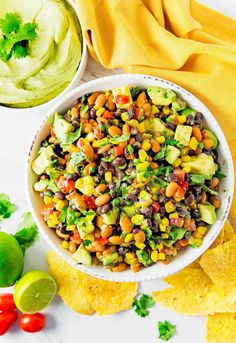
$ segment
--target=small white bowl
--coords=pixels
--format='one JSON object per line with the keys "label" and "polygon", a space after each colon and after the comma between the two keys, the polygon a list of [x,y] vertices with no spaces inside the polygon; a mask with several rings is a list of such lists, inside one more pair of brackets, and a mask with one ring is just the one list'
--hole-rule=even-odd
{"label": "small white bowl", "polygon": [[[15,107],[5,106],[2,104],[0,104],[0,108],[4,108],[4,112],[8,111],[12,113],[13,110],[16,111],[20,112],[29,110],[33,109],[40,110],[44,109],[46,110],[51,106],[52,106],[71,90],[78,86],[82,78],[87,65],[88,55],[86,41],[84,36],[82,33],[82,40],[83,40],[81,45],[82,49],[82,53],[80,62],[78,64],[78,68],[73,78],[66,88],[56,96],[50,100],[38,105],[29,107],[21,108]],[[78,8],[73,0],[67,0],[67,1],[71,6],[75,12],[78,20],[80,24]]]}
{"label": "small white bowl", "polygon": [[[60,100],[47,114],[36,134],[30,150],[26,170],[26,186],[28,199],[34,219],[41,233],[52,248],[63,258],[73,266],[82,271],[99,278],[115,281],[139,281],[148,280],[165,277],[176,272],[190,264],[206,251],[216,238],[220,231],[228,215],[232,199],[234,186],[234,172],[232,159],[230,151],[224,135],[219,125],[214,117],[205,105],[191,93],[175,84],[166,80],[151,76],[135,74],[124,74],[106,77],[91,81],[78,87]],[[33,190],[33,185],[36,181],[37,177],[31,169],[31,163],[37,156],[41,141],[49,134],[49,127],[55,112],[63,113],[75,103],[77,98],[85,94],[99,90],[111,89],[127,84],[144,88],[151,86],[159,86],[172,89],[187,102],[189,106],[203,113],[206,127],[215,132],[219,141],[219,162],[221,163],[223,172],[228,176],[220,182],[220,192],[221,206],[217,213],[217,221],[210,229],[206,235],[201,246],[194,249],[189,247],[185,249],[176,256],[170,264],[166,265],[159,263],[144,269],[135,274],[131,269],[120,273],[112,273],[101,266],[90,266],[78,265],[72,258],[71,254],[61,248],[61,239],[55,234],[54,230],[50,229],[44,221],[40,214],[40,210],[43,202],[38,193]]]}

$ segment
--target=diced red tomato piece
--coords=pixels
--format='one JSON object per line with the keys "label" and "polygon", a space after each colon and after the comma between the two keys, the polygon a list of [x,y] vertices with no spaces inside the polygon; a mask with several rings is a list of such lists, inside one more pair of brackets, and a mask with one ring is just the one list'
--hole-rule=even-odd
{"label": "diced red tomato piece", "polygon": [[184,181],[185,177],[185,172],[182,170],[178,168],[175,168],[173,172],[176,177],[177,177],[178,181]]}
{"label": "diced red tomato piece", "polygon": [[50,128],[50,132],[52,137],[56,137],[56,135],[52,126]]}
{"label": "diced red tomato piece", "polygon": [[124,95],[120,94],[122,95],[117,95],[115,98],[115,103],[118,104],[124,104],[129,103],[130,99],[130,96],[126,95]]}
{"label": "diced red tomato piece", "polygon": [[115,157],[116,157],[120,156],[124,154],[124,150],[119,146],[115,146],[114,149],[114,153]]}
{"label": "diced red tomato piece", "polygon": [[85,202],[88,208],[89,207],[91,209],[96,209],[97,205],[96,207],[95,201],[95,199],[92,195],[92,197],[85,196],[87,195],[82,195],[82,198]]}
{"label": "diced red tomato piece", "polygon": [[46,204],[44,205],[41,210],[41,214],[44,216],[48,216],[53,213],[54,205],[54,203],[52,202],[48,204]]}
{"label": "diced red tomato piece", "polygon": [[179,218],[174,218],[170,219],[170,221],[171,225],[178,226],[176,227],[181,227],[182,225],[183,219]]}
{"label": "diced red tomato piece", "polygon": [[158,212],[160,208],[160,204],[157,202],[153,202],[152,204],[152,208],[154,213]]}
{"label": "diced red tomato piece", "polygon": [[101,237],[99,238],[98,238],[97,242],[102,245],[105,245],[110,241],[106,238]]}
{"label": "diced red tomato piece", "polygon": [[188,182],[186,181],[178,181],[179,186],[185,190],[186,192],[188,189]]}
{"label": "diced red tomato piece", "polygon": [[185,193],[183,187],[182,189],[179,185],[174,194],[174,196],[181,199],[184,198]]}
{"label": "diced red tomato piece", "polygon": [[63,178],[65,177],[60,177],[60,179],[58,181],[57,185],[61,191],[65,193],[69,193],[70,191],[74,190],[74,184],[75,184],[73,180],[65,179]]}

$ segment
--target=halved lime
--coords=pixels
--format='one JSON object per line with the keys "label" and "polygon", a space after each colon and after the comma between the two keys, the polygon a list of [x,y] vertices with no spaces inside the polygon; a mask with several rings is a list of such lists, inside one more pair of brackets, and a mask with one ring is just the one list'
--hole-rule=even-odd
{"label": "halved lime", "polygon": [[40,311],[49,305],[49,304],[53,299],[56,293],[57,288],[56,283],[52,276],[48,273],[43,271],[33,270],[23,275],[23,276],[17,283],[14,288],[14,300],[17,307],[21,312],[26,313],[34,313]]}

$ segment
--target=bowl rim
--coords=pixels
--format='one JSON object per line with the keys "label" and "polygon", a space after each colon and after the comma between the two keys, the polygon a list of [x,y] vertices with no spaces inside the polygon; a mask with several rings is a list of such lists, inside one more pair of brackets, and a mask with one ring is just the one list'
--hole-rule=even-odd
{"label": "bowl rim", "polygon": [[[64,96],[77,87],[83,76],[87,65],[88,55],[87,45],[85,36],[81,28],[82,39],[81,50],[82,50],[81,59],[78,65],[76,72],[73,77],[69,84],[58,94],[53,98],[49,100],[46,102],[33,106],[29,107],[12,107],[6,106],[0,103],[0,109],[4,109],[4,111],[16,111],[20,112],[33,109],[34,110],[41,110],[46,109],[47,111],[47,107],[52,106]],[[78,9],[76,6],[75,2],[72,0],[64,0],[69,3],[73,9],[79,22],[79,23],[81,27],[80,21],[80,17]]]}
{"label": "bowl rim", "polygon": [[[25,171],[25,187],[27,199],[31,212],[40,232],[52,249],[72,266],[79,270],[97,278],[115,282],[134,282],[147,281],[162,278],[175,273],[186,267],[202,255],[210,246],[218,236],[228,216],[232,203],[234,188],[234,167],[231,153],[225,136],[219,124],[209,109],[205,106],[203,102],[190,92],[175,83],[165,79],[154,76],[142,74],[117,74],[96,79],[85,83],[72,90],[59,100],[52,108],[48,110],[37,130],[35,134],[27,156],[27,161]],[[225,210],[220,218],[218,218],[220,221],[218,227],[212,235],[208,237],[207,244],[205,239],[205,244],[195,249],[196,253],[182,259],[175,267],[173,265],[171,270],[160,271],[154,269],[152,274],[147,276],[136,273],[128,277],[121,273],[112,273],[108,276],[101,275],[90,268],[90,266],[86,266],[77,263],[70,258],[60,246],[50,239],[37,217],[37,212],[34,208],[30,194],[32,191],[32,186],[29,181],[31,171],[32,173],[30,162],[31,154],[34,146],[37,142],[37,137],[39,133],[45,125],[47,121],[56,111],[56,110],[72,97],[79,93],[85,93],[90,86],[102,83],[108,81],[125,80],[130,78],[133,79],[133,82],[145,80],[163,82],[164,85],[167,85],[171,88],[180,93],[181,97],[187,96],[191,98],[202,107],[202,109],[207,117],[207,121],[212,119],[217,129],[221,136],[227,151],[226,151],[229,174],[230,181],[232,181],[232,187],[229,188],[229,193],[227,197],[227,205]],[[133,84],[130,79],[128,83]],[[143,271],[148,270],[147,266]]]}

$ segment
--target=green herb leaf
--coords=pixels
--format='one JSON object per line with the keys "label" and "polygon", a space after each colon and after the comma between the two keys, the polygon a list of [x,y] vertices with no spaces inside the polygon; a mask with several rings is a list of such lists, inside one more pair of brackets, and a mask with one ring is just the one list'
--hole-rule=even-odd
{"label": "green herb leaf", "polygon": [[88,110],[89,108],[89,106],[84,104],[82,104],[80,108],[80,113],[82,117],[83,118]]}
{"label": "green herb leaf", "polygon": [[122,198],[126,198],[126,197],[128,193],[128,189],[124,187],[121,188]]}
{"label": "green herb leaf", "polygon": [[11,203],[9,198],[7,194],[2,193],[1,195],[0,193],[0,221],[4,219],[9,218],[14,211],[16,210],[16,206],[15,205]]}
{"label": "green herb leaf", "polygon": [[12,51],[12,56],[16,58],[23,58],[27,56],[27,47],[22,45],[21,43],[17,43],[13,46]]}
{"label": "green herb leaf", "polygon": [[159,152],[159,153],[154,156],[154,159],[155,161],[161,159],[165,157],[166,151],[166,146],[163,146]]}
{"label": "green herb leaf", "polygon": [[191,180],[194,184],[198,184],[203,185],[206,179],[207,178],[203,175],[199,174],[190,174],[190,178]]}
{"label": "green herb leaf", "polygon": [[89,246],[91,243],[91,241],[87,239],[85,239],[83,243],[85,247],[86,246]]}
{"label": "green herb leaf", "polygon": [[199,141],[198,146],[200,149],[204,148],[204,145],[201,141],[200,143]]}
{"label": "green herb leaf", "polygon": [[115,159],[114,158],[113,156],[105,156],[107,157],[103,157],[102,160],[106,162],[111,162]]}
{"label": "green herb leaf", "polygon": [[165,188],[168,184],[167,182],[158,177],[156,177],[157,180],[160,185]]}
{"label": "green herb leaf", "polygon": [[67,222],[66,221],[67,213],[67,206],[64,206],[61,211],[60,215],[59,216],[59,220],[63,223]]}
{"label": "green herb leaf", "polygon": [[205,185],[203,185],[202,188],[204,191],[210,193],[212,195],[218,195],[219,193],[218,192],[213,190],[209,188]]}
{"label": "green herb leaf", "polygon": [[147,310],[150,308],[154,305],[154,301],[152,297],[148,295],[144,294],[142,294],[138,299],[136,298],[133,303],[134,309],[135,307],[135,312],[141,317],[145,317],[149,315],[149,311]]}
{"label": "green herb leaf", "polygon": [[167,321],[161,322],[160,320],[158,323],[159,338],[165,341],[169,340],[174,334],[176,330],[176,327],[177,326],[173,325]]}
{"label": "green herb leaf", "polygon": [[0,19],[0,28],[5,35],[9,34],[13,32],[17,32],[19,30],[20,24],[20,17],[15,14],[11,13],[7,13],[4,19]]}
{"label": "green herb leaf", "polygon": [[68,208],[67,213],[66,219],[67,225],[76,225],[78,221],[79,217],[77,216],[76,212],[72,211],[74,210],[69,209]]}
{"label": "green herb leaf", "polygon": [[128,152],[131,156],[133,154],[134,150],[132,146],[131,145],[130,143],[127,147]]}
{"label": "green herb leaf", "polygon": [[38,229],[36,225],[33,220],[32,216],[30,212],[27,212],[23,215],[21,223],[19,224],[17,228],[17,232],[14,236],[20,245],[23,251],[24,251],[28,248],[34,244],[38,237]]}
{"label": "green herb leaf", "polygon": [[214,176],[218,178],[218,179],[222,179],[226,177],[227,176],[220,171],[222,170],[217,170]]}
{"label": "green herb leaf", "polygon": [[131,87],[130,91],[131,95],[132,98],[136,97],[140,90],[140,87],[136,86],[137,87]]}
{"label": "green herb leaf", "polygon": [[136,253],[137,256],[140,263],[142,263],[146,268],[151,262],[152,264],[152,259],[151,261],[150,256],[149,252],[148,252],[144,250],[137,250]]}
{"label": "green herb leaf", "polygon": [[114,144],[127,141],[130,137],[130,135],[128,134],[122,134],[124,135],[114,137],[109,139],[109,143]]}

